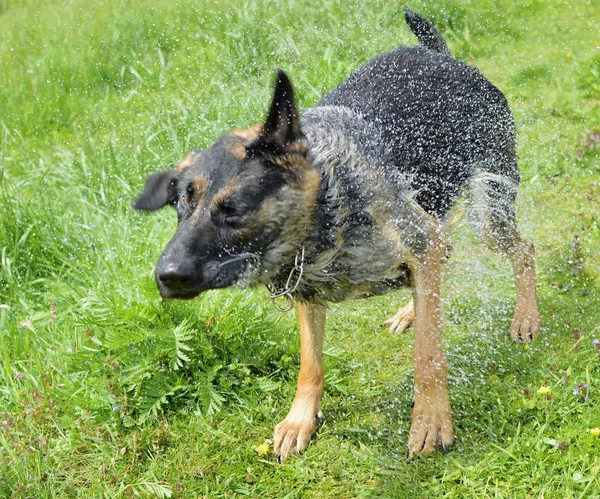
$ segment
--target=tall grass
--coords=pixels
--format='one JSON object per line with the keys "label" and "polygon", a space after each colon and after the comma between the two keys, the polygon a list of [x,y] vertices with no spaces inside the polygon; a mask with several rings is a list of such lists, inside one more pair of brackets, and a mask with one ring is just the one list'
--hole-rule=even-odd
{"label": "tall grass", "polygon": [[[211,292],[190,303],[162,302],[153,282],[153,266],[176,223],[168,211],[147,216],[134,213],[130,205],[148,173],[173,166],[193,147],[205,147],[231,127],[253,124],[265,115],[275,68],[282,67],[292,76],[302,108],[308,107],[374,54],[415,40],[404,25],[401,5],[390,2],[331,1],[161,2],[7,0],[0,7],[0,495],[19,497],[111,496],[251,497],[595,497],[600,489],[600,441],[587,431],[600,425],[600,358],[591,340],[600,337],[600,164],[600,56],[600,7],[593,1],[415,1],[410,7],[430,17],[445,34],[455,57],[478,66],[507,96],[517,118],[522,185],[519,216],[525,235],[537,243],[544,336],[527,350],[507,340],[514,294],[508,265],[477,247],[468,229],[460,226],[445,286],[446,343],[458,444],[453,452],[407,463],[404,458],[410,418],[411,376],[411,335],[389,337],[380,326],[406,297],[406,293],[331,306],[327,327],[325,412],[327,420],[305,455],[282,464],[255,451],[285,414],[294,391],[298,352],[295,317],[274,312],[261,290]],[[550,397],[536,393],[541,385],[551,387]]]}

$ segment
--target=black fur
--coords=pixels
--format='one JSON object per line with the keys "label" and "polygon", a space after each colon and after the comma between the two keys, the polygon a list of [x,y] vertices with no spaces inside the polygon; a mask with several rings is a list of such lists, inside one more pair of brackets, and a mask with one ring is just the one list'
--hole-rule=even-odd
{"label": "black fur", "polygon": [[379,157],[383,168],[398,169],[411,178],[410,185],[417,192],[416,201],[429,213],[439,218],[444,217],[462,188],[477,171],[487,171],[508,176],[518,182],[518,172],[514,150],[516,134],[510,110],[503,94],[474,68],[443,54],[420,47],[402,47],[376,57],[359,69],[320,102],[318,106],[341,106],[355,111],[381,134]]}
{"label": "black fur", "polygon": [[[285,283],[296,255],[303,246],[306,254],[304,275],[295,294],[306,300],[337,301],[351,297],[382,293],[411,279],[395,245],[382,235],[384,224],[398,233],[407,258],[423,255],[429,245],[429,215],[443,222],[457,197],[479,176],[485,176],[485,195],[501,201],[505,239],[510,240],[514,226],[513,202],[519,178],[515,152],[515,129],[505,97],[478,70],[452,58],[440,34],[428,21],[406,9],[407,22],[425,47],[400,47],[367,62],[299,119],[291,83],[284,71],[278,73],[271,107],[260,133],[244,145],[247,157],[232,155],[232,146],[238,138],[226,134],[177,175],[175,205],[181,224],[162,256],[157,269],[157,280],[163,296],[179,296],[161,282],[160,273],[181,261],[193,261],[193,275],[176,286],[191,292],[234,284]],[[168,198],[155,192],[173,173],[148,179],[147,188],[134,205],[139,209],[155,209]],[[196,209],[185,203],[187,190],[197,176],[211,180]],[[316,173],[321,183],[311,202],[306,179]],[[266,219],[256,218],[267,202],[279,207]],[[219,196],[225,189],[230,190],[225,203]],[[233,270],[224,277],[225,268]]]}
{"label": "black fur", "polygon": [[168,203],[169,195],[169,185],[176,177],[177,172],[174,170],[167,170],[169,171],[159,172],[149,175],[146,180],[143,192],[134,203],[134,208],[143,211],[154,211],[163,207]]}
{"label": "black fur", "polygon": [[285,73],[279,72],[266,122],[244,130],[235,129],[204,151],[193,151],[173,170],[150,176],[134,207],[150,211],[169,204],[177,211],[178,227],[156,265],[156,281],[162,297],[191,298],[208,289],[266,283],[275,294],[291,296],[298,302],[302,341],[301,370],[296,398],[288,417],[275,428],[274,451],[282,458],[304,451],[320,417],[320,398],[324,384],[321,354],[326,302],[384,293],[406,284],[413,288],[414,306],[403,307],[386,324],[392,332],[399,332],[415,319],[415,404],[408,442],[411,455],[433,451],[437,445],[445,450],[454,442],[449,401],[446,389],[446,365],[441,345],[440,266],[445,245],[445,235],[454,217],[448,213],[457,197],[468,190],[473,221],[490,247],[504,252],[514,268],[517,305],[510,335],[527,342],[538,334],[540,323],[535,291],[534,245],[520,238],[515,221],[514,202],[519,181],[515,149],[515,126],[504,95],[476,70],[452,58],[443,38],[428,21],[406,9],[406,20],[423,46],[397,48],[368,62],[300,117],[297,111],[292,84]]}
{"label": "black fur", "polygon": [[291,82],[285,72],[279,70],[277,76],[276,84],[273,98],[269,113],[265,121],[262,133],[254,142],[247,146],[247,150],[250,155],[255,155],[265,151],[273,153],[281,153],[285,148],[298,140],[301,136],[299,121],[299,116],[296,108],[294,92]]}
{"label": "black fur", "polygon": [[434,26],[425,19],[412,11],[405,5],[405,19],[408,25],[411,29],[422,45],[430,49],[444,54],[451,55],[451,54],[446,42]]}

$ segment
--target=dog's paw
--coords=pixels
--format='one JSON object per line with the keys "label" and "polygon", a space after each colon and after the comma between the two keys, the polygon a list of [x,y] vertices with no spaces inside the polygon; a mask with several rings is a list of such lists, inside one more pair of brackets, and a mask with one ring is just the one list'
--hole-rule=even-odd
{"label": "dog's paw", "polygon": [[425,406],[416,401],[413,410],[413,414],[412,421],[408,443],[408,459],[412,459],[417,454],[429,454],[440,448],[447,452],[454,443],[455,439],[453,431],[450,407],[448,402],[444,402],[438,410],[434,410],[435,404]]}
{"label": "dog's paw", "polygon": [[413,322],[415,317],[413,300],[411,300],[406,306],[398,310],[398,311],[394,316],[387,320],[384,324],[388,329],[388,333],[396,334],[401,333],[410,327]]}
{"label": "dog's paw", "polygon": [[274,438],[274,452],[280,462],[292,455],[298,455],[306,450],[312,436],[323,419],[322,413],[320,411],[312,417],[304,417],[296,419],[291,412],[284,420],[275,427]]}
{"label": "dog's paw", "polygon": [[510,330],[512,339],[517,342],[520,341],[527,343],[539,335],[541,319],[536,306],[529,309],[515,312],[515,316],[511,325]]}

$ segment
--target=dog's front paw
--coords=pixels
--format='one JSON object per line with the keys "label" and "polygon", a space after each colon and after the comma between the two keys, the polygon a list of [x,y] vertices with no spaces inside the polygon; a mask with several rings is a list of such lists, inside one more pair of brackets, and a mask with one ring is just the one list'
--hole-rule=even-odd
{"label": "dog's front paw", "polygon": [[541,320],[536,304],[523,310],[517,310],[510,328],[511,336],[514,341],[522,341],[527,343],[539,335]]}
{"label": "dog's front paw", "polygon": [[294,417],[293,410],[287,417],[275,427],[274,438],[274,452],[278,457],[279,461],[283,461],[292,455],[298,455],[306,450],[312,436],[315,432],[319,423],[323,420],[323,414],[319,411],[311,417],[309,416],[303,416],[299,418]]}
{"label": "dog's front paw", "polygon": [[414,321],[415,316],[414,309],[414,304],[412,299],[405,307],[399,309],[397,313],[385,322],[384,324],[388,329],[389,333],[401,333],[411,326]]}
{"label": "dog's front paw", "polygon": [[411,459],[417,454],[428,454],[433,452],[438,448],[448,451],[455,441],[452,424],[450,406],[448,401],[440,400],[439,403],[433,403],[426,401],[420,403],[417,397],[413,411],[412,421],[408,443],[408,458]]}

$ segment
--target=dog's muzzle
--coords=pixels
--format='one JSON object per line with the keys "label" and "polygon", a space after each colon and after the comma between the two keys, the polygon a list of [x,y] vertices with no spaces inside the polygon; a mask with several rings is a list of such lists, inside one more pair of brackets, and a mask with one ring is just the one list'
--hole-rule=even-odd
{"label": "dog's muzzle", "polygon": [[155,275],[158,288],[160,293],[163,298],[168,298],[191,299],[198,295],[203,289],[202,284],[197,277],[197,273],[194,265],[187,262],[160,262],[156,268]]}
{"label": "dog's muzzle", "polygon": [[205,290],[225,288],[235,284],[247,268],[250,258],[246,256],[241,257],[231,257],[224,261],[205,261],[200,264],[186,260],[180,262],[173,260],[160,259],[156,268],[155,274],[157,285],[162,298],[192,299]]}

